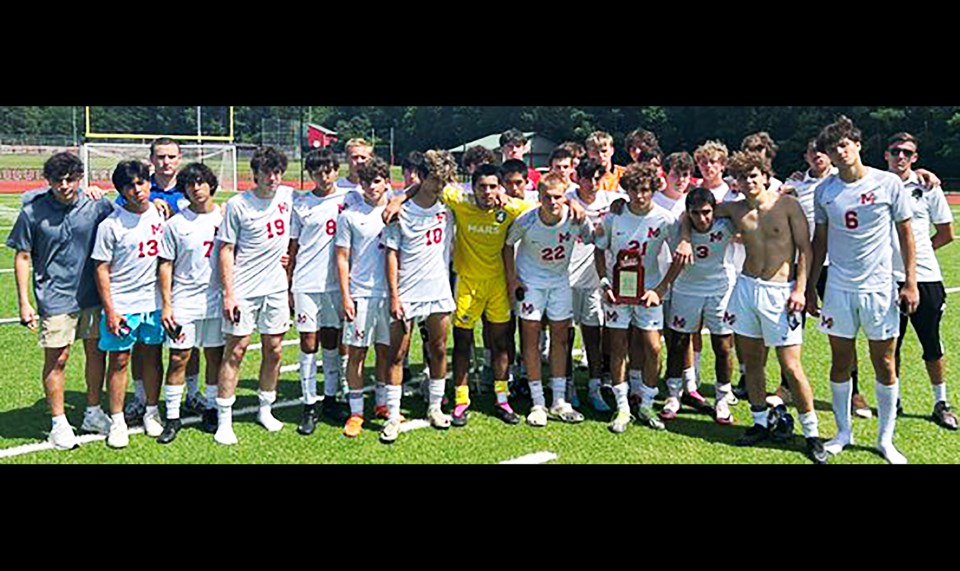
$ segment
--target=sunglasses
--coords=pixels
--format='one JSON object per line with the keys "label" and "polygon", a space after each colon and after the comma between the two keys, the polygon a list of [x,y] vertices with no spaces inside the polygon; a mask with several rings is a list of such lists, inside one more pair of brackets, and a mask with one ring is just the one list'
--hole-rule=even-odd
{"label": "sunglasses", "polygon": [[906,158],[912,158],[917,152],[912,150],[901,148],[889,148],[888,151],[892,156],[898,156],[902,153]]}

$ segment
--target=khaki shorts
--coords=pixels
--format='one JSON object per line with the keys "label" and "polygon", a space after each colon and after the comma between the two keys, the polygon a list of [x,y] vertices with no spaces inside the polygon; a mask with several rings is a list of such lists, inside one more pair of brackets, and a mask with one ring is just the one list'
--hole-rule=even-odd
{"label": "khaki shorts", "polygon": [[85,309],[79,312],[45,317],[40,319],[39,338],[39,345],[43,348],[62,348],[72,345],[76,339],[84,340],[88,339],[99,340],[99,322],[101,318],[101,307]]}

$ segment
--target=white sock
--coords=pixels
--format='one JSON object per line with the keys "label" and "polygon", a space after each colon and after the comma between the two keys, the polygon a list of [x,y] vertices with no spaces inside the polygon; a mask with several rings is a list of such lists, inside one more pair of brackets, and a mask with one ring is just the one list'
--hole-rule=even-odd
{"label": "white sock", "polygon": [[166,419],[175,420],[180,418],[180,406],[185,387],[182,385],[171,385],[167,384],[164,388],[164,399],[166,407]]}
{"label": "white sock", "polygon": [[305,405],[313,405],[317,400],[316,356],[316,354],[308,354],[301,351],[299,358],[300,379],[302,395],[302,399]]}
{"label": "white sock", "polygon": [[218,411],[218,429],[231,430],[232,432],[232,407],[236,400],[235,396],[228,398],[216,398],[215,400]]}
{"label": "white sock", "polygon": [[90,406],[87,406],[85,410],[85,415],[88,416],[95,415],[99,413],[102,413],[102,409],[100,405],[94,405]]}
{"label": "white sock", "polygon": [[641,389],[641,394],[642,398],[641,405],[642,407],[649,408],[653,406],[654,400],[658,393],[657,387],[649,387],[645,385]]}
{"label": "white sock", "polygon": [[438,407],[442,406],[442,402],[445,391],[446,383],[446,379],[431,379],[429,386],[429,405]]}
{"label": "white sock", "polygon": [[206,409],[211,410],[216,408],[216,400],[218,396],[218,385],[207,385],[205,389],[206,397]]}
{"label": "white sock", "polygon": [[380,381],[376,381],[375,386],[375,404],[377,407],[386,406],[386,384]]}
{"label": "white sock", "polygon": [[751,414],[753,418],[754,424],[767,428],[768,426],[768,408],[764,407],[762,411],[753,411],[751,408]]}
{"label": "white sock", "polygon": [[695,376],[698,381],[701,377],[701,370],[700,366],[701,360],[701,352],[696,351],[693,353],[694,357],[694,366]]}
{"label": "white sock", "polygon": [[851,417],[852,383],[848,380],[847,382],[839,383],[831,382],[833,410],[838,430],[838,437],[843,436],[846,440],[851,434]]}
{"label": "white sock", "polygon": [[892,445],[896,422],[896,404],[899,394],[899,383],[897,382],[891,386],[882,385],[878,380],[875,387],[877,402],[879,426],[878,433],[878,443],[886,445]]}
{"label": "white sock", "polygon": [[602,386],[602,381],[598,378],[594,378],[589,380],[588,385],[588,389],[590,393],[595,393],[599,392]]}
{"label": "white sock", "polygon": [[322,357],[322,364],[324,376],[324,393],[325,397],[331,397],[335,396],[339,385],[341,369],[341,357],[337,349],[330,350],[324,349]]}
{"label": "white sock", "polygon": [[270,391],[258,390],[259,406],[259,414],[266,416],[272,416],[272,405],[276,400],[276,391]]}
{"label": "white sock", "polygon": [[946,382],[939,385],[932,385],[934,397],[934,405],[940,402],[947,402],[947,391]]}
{"label": "white sock", "polygon": [[678,378],[668,378],[666,381],[670,397],[675,398],[680,398],[683,386],[683,381]]}
{"label": "white sock", "polygon": [[818,423],[818,419],[815,411],[811,411],[806,413],[800,414],[799,419],[801,424],[802,432],[805,438],[812,438],[819,437]]}
{"label": "white sock", "polygon": [[618,410],[624,412],[630,412],[628,394],[629,387],[627,383],[620,383],[620,384],[612,386],[616,401]]}
{"label": "white sock", "polygon": [[629,392],[631,395],[638,394],[642,391],[643,381],[642,371],[638,370],[629,370],[628,374]]}
{"label": "white sock", "polygon": [[546,403],[544,393],[543,385],[541,380],[529,380],[529,386],[530,388],[532,401],[534,406],[546,407]]}
{"label": "white sock", "polygon": [[63,414],[56,416],[52,417],[52,429],[56,429],[60,426],[68,426],[69,424],[65,414]]}
{"label": "white sock", "polygon": [[387,385],[385,389],[386,405],[389,412],[389,420],[400,422],[400,409],[402,393],[402,386],[398,385]]}
{"label": "white sock", "polygon": [[718,402],[725,399],[729,395],[732,390],[732,383],[727,383],[725,384],[717,384],[715,387],[715,400]]}
{"label": "white sock", "polygon": [[199,393],[199,375],[190,375],[186,377],[186,383],[187,391],[189,396],[194,397]]}
{"label": "white sock", "polygon": [[566,402],[566,379],[563,377],[551,378],[552,400],[552,406],[556,407]]}
{"label": "white sock", "polygon": [[151,416],[155,414],[159,414],[159,409],[158,405],[151,406],[147,405],[146,408],[145,412],[145,416]]}
{"label": "white sock", "polygon": [[137,402],[142,403],[146,403],[145,389],[143,380],[138,380],[134,379],[134,391]]}
{"label": "white sock", "polygon": [[112,424],[120,426],[125,426],[125,420],[123,412],[111,414],[111,420]]}
{"label": "white sock", "polygon": [[348,394],[348,399],[351,411],[351,415],[359,416],[363,417],[363,408],[364,406],[363,401],[364,399],[362,390],[353,391],[355,390],[351,390]]}
{"label": "white sock", "polygon": [[690,368],[683,371],[683,376],[685,387],[687,394],[688,394],[698,391],[697,376],[698,376],[694,368]]}

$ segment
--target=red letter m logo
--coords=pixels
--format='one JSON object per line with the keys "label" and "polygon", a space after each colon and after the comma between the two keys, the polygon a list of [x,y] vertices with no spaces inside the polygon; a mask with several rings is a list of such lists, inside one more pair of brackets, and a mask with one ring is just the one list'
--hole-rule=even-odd
{"label": "red letter m logo", "polygon": [[861,195],[861,204],[864,205],[870,204],[874,204],[876,199],[875,194],[873,191]]}

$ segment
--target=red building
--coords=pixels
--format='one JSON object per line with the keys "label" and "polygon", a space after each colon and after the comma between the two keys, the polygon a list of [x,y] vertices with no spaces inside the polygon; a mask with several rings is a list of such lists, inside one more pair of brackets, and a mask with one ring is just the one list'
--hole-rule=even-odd
{"label": "red building", "polygon": [[322,148],[326,148],[338,140],[338,134],[334,131],[328,129],[322,126],[314,124],[308,124],[307,129],[307,140],[309,148],[313,149]]}

